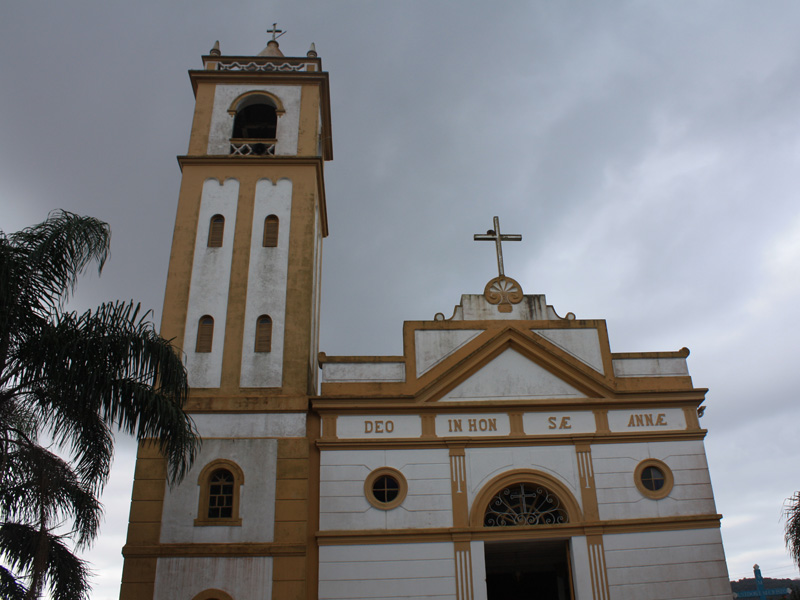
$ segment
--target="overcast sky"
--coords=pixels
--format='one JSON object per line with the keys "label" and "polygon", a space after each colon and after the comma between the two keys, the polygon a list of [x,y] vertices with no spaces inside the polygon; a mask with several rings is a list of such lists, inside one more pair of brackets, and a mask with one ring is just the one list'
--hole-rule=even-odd
{"label": "overcast sky", "polygon": [[[733,1],[591,2],[272,1],[142,0],[137,2],[5,0],[0,7],[0,227],[10,232],[40,221],[56,207],[108,220],[113,231],[112,256],[102,277],[86,277],[72,305],[82,310],[107,299],[137,299],[160,315],[180,178],[175,156],[186,153],[194,100],[186,70],[202,67],[200,58],[219,39],[223,54],[252,55],[264,48],[272,22],[289,31],[279,41],[286,56],[304,56],[313,41],[331,78],[334,159],[326,168],[330,236],[325,240],[321,349],[328,354],[401,354],[401,322],[451,314],[462,293],[479,293],[497,271],[492,246],[471,241],[499,215],[504,233],[522,233],[523,242],[504,245],[506,274],[518,280],[526,293],[543,293],[559,314],[607,319],[613,352],[690,349],[689,366],[696,387],[710,387],[702,425],[710,430],[706,443],[731,579],[752,576],[752,565],[759,562],[766,577],[798,576],[783,546],[782,502],[800,488],[797,317],[800,283],[800,2]],[[132,477],[134,443],[120,438],[114,476],[105,496],[106,523],[92,552],[96,600],[117,599]]]}

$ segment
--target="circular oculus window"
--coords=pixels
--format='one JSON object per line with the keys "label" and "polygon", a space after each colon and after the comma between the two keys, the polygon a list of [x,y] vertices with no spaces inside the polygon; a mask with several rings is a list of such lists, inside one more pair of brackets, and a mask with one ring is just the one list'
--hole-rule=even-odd
{"label": "circular oculus window", "polygon": [[406,479],[398,470],[386,467],[373,471],[366,479],[364,485],[364,492],[367,499],[372,506],[384,510],[389,510],[398,506],[403,502],[407,493],[408,487]]}
{"label": "circular oculus window", "polygon": [[674,481],[672,472],[664,462],[656,459],[648,459],[639,463],[636,468],[634,474],[634,481],[637,488],[641,494],[650,499],[661,499],[667,496],[671,491],[673,487]]}

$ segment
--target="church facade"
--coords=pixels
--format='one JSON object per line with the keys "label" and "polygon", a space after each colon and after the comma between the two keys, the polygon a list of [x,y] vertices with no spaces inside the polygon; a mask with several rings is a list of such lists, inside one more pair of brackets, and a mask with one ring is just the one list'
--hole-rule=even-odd
{"label": "church facade", "polygon": [[322,240],[328,233],[323,163],[333,158],[328,78],[313,47],[305,57],[284,57],[273,34],[266,48],[257,56],[222,56],[217,46],[203,59],[204,69],[190,72],[196,106],[187,155],[179,157],[182,177],[163,314],[162,336],[174,339],[185,355],[191,391],[188,407],[203,438],[202,451],[182,484],[166,486],[164,461],[153,448],[142,444],[137,457],[121,591],[121,600],[301,600],[433,598],[444,600],[484,600],[524,598],[590,600],[729,599],[730,589],[699,419],[706,390],[694,386],[687,367],[688,350],[638,353],[611,352],[605,321],[560,316],[542,295],[528,295],[503,271],[499,222],[485,237],[497,243],[499,273],[480,294],[464,294],[451,315],[403,324],[403,356],[328,356],[318,350]]}

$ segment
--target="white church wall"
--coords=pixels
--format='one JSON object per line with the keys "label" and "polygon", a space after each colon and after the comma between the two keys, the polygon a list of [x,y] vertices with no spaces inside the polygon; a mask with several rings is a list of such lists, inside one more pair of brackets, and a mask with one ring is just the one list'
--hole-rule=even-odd
{"label": "white church wall", "polygon": [[594,600],[595,598],[592,587],[592,583],[590,574],[591,568],[588,548],[585,536],[572,536],[569,544],[573,588],[575,596],[575,600]]}
{"label": "white church wall", "polygon": [[629,358],[627,359],[614,359],[612,362],[615,376],[620,377],[649,377],[672,376],[689,376],[688,367],[685,358]]}
{"label": "white church wall", "polygon": [[368,363],[363,362],[343,363],[338,362],[334,363],[323,363],[323,382],[405,382],[405,363],[401,362],[393,363],[382,362]]}
{"label": "white church wall", "polygon": [[533,447],[481,448],[467,448],[465,455],[467,467],[467,487],[468,505],[471,512],[475,497],[492,479],[508,471],[519,469],[536,470],[553,476],[569,489],[577,503],[581,505],[577,459],[573,445]]}
{"label": "white church wall", "polygon": [[480,369],[445,395],[440,401],[488,401],[508,398],[517,400],[543,398],[575,398],[586,397],[582,393],[545,369],[510,347]]}
{"label": "white church wall", "polygon": [[[201,451],[194,464],[182,483],[166,491],[162,516],[161,543],[223,543],[268,542],[273,540],[275,501],[275,486],[277,459],[277,439],[224,439],[204,438]],[[239,515],[243,523],[239,526],[194,526],[194,520],[198,518],[199,496],[201,488],[198,484],[198,477],[205,466],[216,459],[227,459],[237,464],[243,472],[245,481],[240,490]]]}
{"label": "white church wall", "polygon": [[325,546],[320,547],[319,600],[368,599],[394,600],[435,597],[439,600],[456,600],[455,564],[453,543],[448,542],[431,543]]}
{"label": "white church wall", "polygon": [[[287,279],[288,275],[289,240],[292,197],[292,182],[285,178],[274,183],[267,179],[261,179],[256,184],[246,302],[240,381],[241,387],[281,387],[282,381]],[[257,319],[262,315],[268,315],[272,320],[272,331],[271,350],[267,352],[255,352],[255,336]],[[263,247],[264,221],[270,214],[279,218],[278,247]]]}
{"label": "white church wall", "polygon": [[[452,527],[452,508],[449,455],[447,450],[422,450],[357,450],[323,451],[321,455],[320,478],[320,530],[353,530]],[[407,496],[400,506],[389,510],[374,508],[365,497],[364,483],[371,471],[382,467],[390,467],[398,470],[406,479],[408,486]]]}
{"label": "white church wall", "polygon": [[264,91],[270,93],[281,99],[285,113],[278,116],[277,125],[277,141],[275,155],[297,155],[301,91],[301,86],[251,85],[216,85],[207,152],[211,155],[228,155],[233,129],[234,115],[227,113],[235,99],[246,92],[253,91]]}
{"label": "white church wall", "polygon": [[202,413],[191,415],[202,438],[215,437],[263,438],[268,437],[282,438],[295,437],[304,437],[306,433],[306,413],[287,413],[249,414],[243,419],[240,413]]}
{"label": "white church wall", "polygon": [[486,581],[486,567],[484,541],[473,541],[469,543],[472,562],[472,580],[473,596],[472,600],[488,600]]}
{"label": "white church wall", "polygon": [[[698,514],[715,514],[716,512],[704,449],[702,441],[684,441],[617,444],[597,444],[592,446],[592,454],[595,482],[601,519],[649,518]],[[655,500],[644,497],[635,486],[634,471],[638,463],[649,458],[661,460],[670,468],[674,478],[674,487],[666,498]]]}
{"label": "white church wall", "polygon": [[[190,386],[198,388],[219,387],[221,378],[223,348],[224,344],[228,297],[235,226],[238,202],[239,182],[231,178],[221,184],[214,178],[204,182],[199,212],[186,325],[183,347]],[[205,315],[210,315],[214,320],[213,340],[211,352],[195,352],[199,319]],[[222,247],[208,247],[208,239],[211,217],[218,214],[225,217]]]}
{"label": "white church wall", "polygon": [[704,529],[617,534],[605,534],[603,540],[611,598],[615,600],[654,600],[668,598],[719,600],[730,600],[731,592],[719,528]]}
{"label": "white church wall", "polygon": [[224,591],[237,600],[270,600],[272,588],[272,557],[263,557],[209,558],[159,558],[157,564],[154,600],[189,600],[204,590],[217,589]]}

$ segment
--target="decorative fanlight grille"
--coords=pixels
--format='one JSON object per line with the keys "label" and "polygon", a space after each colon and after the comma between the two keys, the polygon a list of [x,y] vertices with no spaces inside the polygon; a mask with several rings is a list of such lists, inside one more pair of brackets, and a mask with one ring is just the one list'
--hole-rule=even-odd
{"label": "decorative fanlight grille", "polygon": [[562,507],[559,498],[549,490],[541,485],[529,483],[516,483],[505,488],[493,497],[487,507],[484,518],[484,526],[493,527],[542,525],[550,525],[568,522],[568,512]]}

